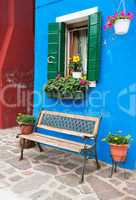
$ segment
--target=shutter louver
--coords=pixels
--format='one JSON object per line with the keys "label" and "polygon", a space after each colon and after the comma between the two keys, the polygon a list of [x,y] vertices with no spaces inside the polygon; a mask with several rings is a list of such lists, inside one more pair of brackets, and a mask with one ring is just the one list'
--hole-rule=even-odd
{"label": "shutter louver", "polygon": [[88,21],[88,55],[87,72],[87,77],[89,81],[97,81],[99,78],[99,67],[100,55],[101,37],[101,14],[102,13],[98,12],[97,13],[90,15]]}
{"label": "shutter louver", "polygon": [[49,23],[48,32],[48,79],[52,79],[56,78],[57,74],[60,73],[63,77],[64,75],[65,57],[65,24],[63,23]]}

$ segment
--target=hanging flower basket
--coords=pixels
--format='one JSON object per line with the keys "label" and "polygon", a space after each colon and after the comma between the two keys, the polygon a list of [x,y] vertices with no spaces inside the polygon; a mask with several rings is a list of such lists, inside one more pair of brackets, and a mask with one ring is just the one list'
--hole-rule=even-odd
{"label": "hanging flower basket", "polygon": [[116,34],[119,35],[127,34],[129,29],[131,20],[129,19],[119,19],[115,21],[114,25],[114,29]]}
{"label": "hanging flower basket", "polygon": [[127,34],[130,26],[131,21],[133,18],[133,13],[130,12],[126,14],[125,15],[124,11],[120,11],[122,12],[117,12],[112,16],[108,16],[107,18],[107,22],[105,26],[104,27],[105,31],[106,30],[113,27],[114,25],[115,34],[120,35],[122,35]]}

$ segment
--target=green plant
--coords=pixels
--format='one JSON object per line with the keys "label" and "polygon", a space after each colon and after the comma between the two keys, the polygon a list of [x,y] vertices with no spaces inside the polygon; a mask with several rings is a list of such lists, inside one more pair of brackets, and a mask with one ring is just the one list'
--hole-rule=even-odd
{"label": "green plant", "polygon": [[85,92],[88,88],[88,81],[81,79],[76,79],[72,77],[66,77],[68,78],[60,77],[60,76],[55,79],[49,80],[45,88],[45,91],[48,93],[60,94],[62,96],[69,95],[73,95],[76,93],[74,92],[80,91]]}
{"label": "green plant", "polygon": [[110,144],[115,144],[119,145],[124,144],[129,144],[131,140],[132,136],[131,138],[131,135],[126,135],[126,136],[118,134],[114,134],[110,133],[106,136],[108,137],[106,137],[101,140]]}
{"label": "green plant", "polygon": [[34,124],[36,120],[34,116],[25,114],[18,114],[16,119],[17,123],[22,124]]}

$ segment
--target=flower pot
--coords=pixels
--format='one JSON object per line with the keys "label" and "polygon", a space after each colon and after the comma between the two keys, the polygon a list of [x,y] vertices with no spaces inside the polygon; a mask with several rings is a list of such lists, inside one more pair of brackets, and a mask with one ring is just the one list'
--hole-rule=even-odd
{"label": "flower pot", "polygon": [[[24,147],[24,149],[27,149],[35,147],[35,142],[29,140],[25,140]],[[23,143],[23,138],[20,138],[19,145],[21,147]]]}
{"label": "flower pot", "polygon": [[64,95],[57,93],[51,93],[49,92],[47,93],[49,98],[52,98],[66,100],[81,100],[85,98],[85,92],[81,91],[76,91],[73,95],[72,93],[70,94],[62,94]]}
{"label": "flower pot", "polygon": [[72,72],[72,74],[73,78],[77,78],[78,79],[82,77],[82,73],[80,72]]}
{"label": "flower pot", "polygon": [[121,162],[125,161],[127,154],[128,149],[128,145],[127,144],[119,145],[114,144],[110,144],[110,150],[112,157],[114,161]]}
{"label": "flower pot", "polygon": [[115,21],[114,26],[115,33],[118,35],[122,35],[127,33],[129,29],[130,23],[131,20],[129,19],[119,19]]}
{"label": "flower pot", "polygon": [[33,124],[21,124],[20,126],[21,134],[26,135],[31,134],[33,130]]}
{"label": "flower pot", "polygon": [[80,91],[76,91],[78,92],[75,92],[74,97],[75,100],[81,100],[85,98],[85,92]]}

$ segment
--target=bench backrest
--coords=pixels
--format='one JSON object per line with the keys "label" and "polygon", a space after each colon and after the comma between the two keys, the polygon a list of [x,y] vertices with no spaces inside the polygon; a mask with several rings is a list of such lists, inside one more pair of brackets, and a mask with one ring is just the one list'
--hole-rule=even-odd
{"label": "bench backrest", "polygon": [[96,137],[98,130],[98,129],[100,118],[96,117],[92,117],[86,116],[76,115],[58,112],[46,111],[42,111],[39,118],[37,126],[39,128],[43,128],[48,130],[55,131],[67,134],[83,137]]}

